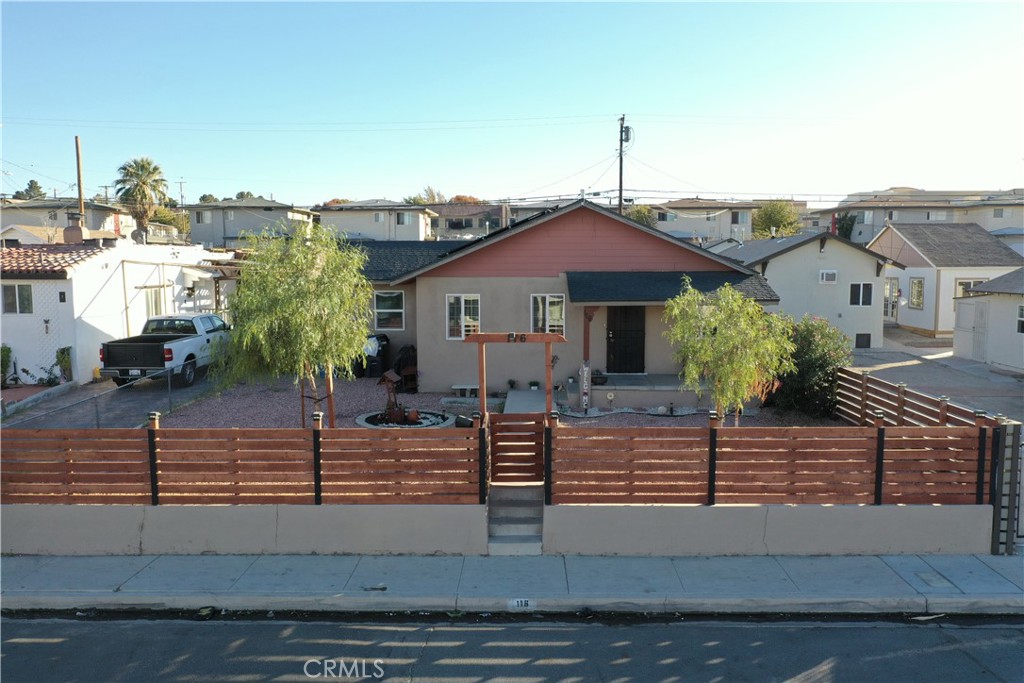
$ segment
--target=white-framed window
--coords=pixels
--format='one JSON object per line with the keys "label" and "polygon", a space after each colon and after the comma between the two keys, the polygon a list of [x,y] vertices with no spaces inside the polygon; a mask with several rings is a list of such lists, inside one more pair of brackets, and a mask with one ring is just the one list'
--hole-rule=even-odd
{"label": "white-framed window", "polygon": [[376,212],[375,211],[373,221],[374,219],[374,223],[380,223],[384,222],[383,216],[383,212]]}
{"label": "white-framed window", "polygon": [[662,212],[657,212],[657,218],[658,222],[673,222],[677,220],[678,216],[674,213],[665,211],[660,211]]}
{"label": "white-framed window", "polygon": [[437,217],[433,217],[430,221],[430,225],[432,229],[436,229],[439,228],[439,218]]}
{"label": "white-framed window", "polygon": [[824,269],[819,271],[819,284],[826,284],[833,285],[837,283],[837,270],[831,269]]}
{"label": "white-framed window", "polygon": [[399,331],[404,330],[404,291],[379,291],[374,294],[375,330],[392,330]]}
{"label": "white-framed window", "polygon": [[1024,335],[1024,305],[1018,305],[1017,310],[1017,332]]}
{"label": "white-framed window", "polygon": [[852,283],[850,286],[850,306],[872,306],[872,299],[873,287],[872,283]]}
{"label": "white-framed window", "polygon": [[924,299],[924,278],[912,278],[910,280],[910,294],[908,302],[909,308],[919,310],[923,309]]}
{"label": "white-framed window", "polygon": [[947,220],[948,212],[945,210],[932,210],[926,212],[926,220],[931,221],[943,221]]}
{"label": "white-framed window", "polygon": [[855,214],[856,218],[855,223],[858,224],[873,224],[873,211],[869,210],[859,211]]}
{"label": "white-framed window", "polygon": [[234,210],[227,210],[226,212],[227,216],[227,220],[229,220],[233,221],[235,218],[235,214]]}
{"label": "white-framed window", "polygon": [[745,211],[731,211],[731,224],[736,225],[747,224],[749,221],[749,212]]}
{"label": "white-framed window", "polygon": [[564,334],[565,328],[565,298],[563,294],[532,294],[531,299],[531,319],[532,333],[547,333]]}
{"label": "white-framed window", "polygon": [[212,216],[212,210],[197,210],[195,213],[195,218],[196,224],[212,224],[213,221]]}
{"label": "white-framed window", "polygon": [[20,284],[18,285],[2,285],[3,308],[2,311],[5,314],[33,314],[33,305],[32,286],[28,284]]}
{"label": "white-framed window", "polygon": [[396,225],[405,225],[407,222],[407,216],[409,215],[404,212],[396,212]]}
{"label": "white-framed window", "polygon": [[898,221],[898,211],[894,210],[889,210],[887,213],[887,217],[889,221]]}
{"label": "white-framed window", "polygon": [[814,220],[812,220],[812,227],[819,227],[820,221],[816,219]]}
{"label": "white-framed window", "polygon": [[464,339],[466,336],[480,331],[480,296],[476,294],[448,294],[446,298],[447,319],[446,338],[450,340]]}
{"label": "white-framed window", "polygon": [[1004,218],[1004,209],[1002,208],[994,208],[993,211],[993,215],[992,213],[993,218]]}
{"label": "white-framed window", "polygon": [[988,281],[985,279],[955,279],[955,297],[975,296],[978,294],[968,291],[973,287]]}

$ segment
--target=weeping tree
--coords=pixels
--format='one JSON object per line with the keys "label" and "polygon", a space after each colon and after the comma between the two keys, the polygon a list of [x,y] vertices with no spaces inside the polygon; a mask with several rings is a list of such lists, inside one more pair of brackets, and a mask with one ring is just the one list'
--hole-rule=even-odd
{"label": "weeping tree", "polygon": [[370,328],[373,294],[372,286],[363,274],[366,257],[365,252],[343,241],[317,223],[288,234],[289,226],[282,225],[246,239],[251,255],[242,265],[236,290],[228,299],[234,330],[215,370],[222,386],[245,380],[270,380],[285,376],[294,377],[297,384],[309,385],[315,405],[321,403],[321,387],[327,400],[329,425],[334,428],[333,379],[336,373],[346,379],[352,378],[352,363],[364,359],[364,347]]}
{"label": "weeping tree", "polygon": [[766,312],[757,302],[744,296],[727,284],[712,293],[706,294],[692,287],[689,278],[684,278],[682,293],[666,302],[664,319],[668,327],[664,334],[673,347],[675,359],[683,366],[679,375],[683,389],[693,390],[699,396],[708,391],[718,413],[723,416],[730,410],[735,410],[735,423],[738,427],[742,403],[756,396],[764,400],[778,384],[778,376],[794,370],[792,357],[794,346],[791,336],[792,322],[786,317]]}

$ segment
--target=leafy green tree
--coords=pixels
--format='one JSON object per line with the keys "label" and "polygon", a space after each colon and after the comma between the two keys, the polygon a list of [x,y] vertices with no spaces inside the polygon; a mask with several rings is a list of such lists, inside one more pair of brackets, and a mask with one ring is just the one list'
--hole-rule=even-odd
{"label": "leafy green tree", "polygon": [[278,236],[291,227],[282,224],[259,235],[247,236],[247,245],[253,256],[243,261],[236,291],[228,298],[234,328],[228,344],[215,368],[215,374],[222,386],[245,380],[263,380],[289,376],[309,382],[315,402],[319,402],[318,377],[324,371],[330,427],[334,427],[333,378],[336,371],[346,378],[351,378],[353,362],[364,358],[363,350],[370,328],[374,288],[363,274],[366,252],[338,239],[319,224],[304,228],[290,237]]}
{"label": "leafy green tree", "polygon": [[482,203],[482,200],[472,195],[468,195],[458,194],[449,199],[447,203],[456,204],[477,204]]}
{"label": "leafy green tree", "polygon": [[182,211],[175,211],[168,207],[157,207],[151,219],[152,223],[158,223],[175,227],[181,235],[190,233],[190,222],[189,213]]}
{"label": "leafy green tree", "polygon": [[794,370],[780,377],[780,384],[771,398],[772,405],[785,410],[798,410],[812,416],[821,417],[833,415],[837,402],[837,371],[852,361],[852,341],[847,335],[823,318],[806,315],[793,328],[794,355],[795,365]]}
{"label": "leafy green tree", "polygon": [[167,183],[160,167],[149,158],[142,157],[127,161],[118,169],[119,177],[115,180],[116,196],[125,206],[135,220],[139,230],[144,231],[156,207],[164,203],[167,198]]}
{"label": "leafy green tree", "polygon": [[235,199],[250,199],[255,198],[254,194],[248,191],[241,191],[235,194]]}
{"label": "leafy green tree", "polygon": [[218,203],[219,199],[215,195],[209,194],[204,194],[199,197],[198,202],[202,204],[213,203]]}
{"label": "leafy green tree", "polygon": [[653,228],[657,228],[657,216],[650,206],[642,205],[634,205],[624,211],[624,215],[635,222]]}
{"label": "leafy green tree", "polygon": [[775,228],[775,236],[780,237],[794,234],[800,230],[801,223],[799,214],[790,202],[783,200],[770,200],[762,204],[755,211],[752,219],[753,237],[760,239],[772,237],[771,230]]}
{"label": "leafy green tree", "polygon": [[674,349],[675,359],[683,365],[679,375],[683,389],[690,389],[699,395],[708,390],[720,416],[731,409],[735,409],[735,424],[739,425],[739,418],[743,403],[756,396],[764,400],[775,387],[779,376],[794,369],[792,357],[794,346],[791,336],[792,321],[788,318],[767,312],[756,302],[744,296],[727,284],[709,295],[692,288],[689,278],[684,278],[682,293],[666,302],[664,319],[668,326],[664,334]]}
{"label": "leafy green tree", "polygon": [[25,200],[36,199],[40,199],[46,197],[46,192],[39,183],[35,179],[31,179],[28,183],[26,189],[17,191],[11,196],[15,199]]}
{"label": "leafy green tree", "polygon": [[844,212],[836,217],[836,224],[838,236],[848,240],[851,239],[853,230],[856,223],[856,214],[852,214],[848,212]]}
{"label": "leafy green tree", "polygon": [[409,204],[421,205],[445,203],[447,201],[444,195],[428,184],[420,194],[404,197],[402,201]]}

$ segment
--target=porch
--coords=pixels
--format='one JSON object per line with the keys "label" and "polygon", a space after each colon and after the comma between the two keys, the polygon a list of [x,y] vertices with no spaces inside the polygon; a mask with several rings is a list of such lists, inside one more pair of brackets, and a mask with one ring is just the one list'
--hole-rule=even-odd
{"label": "porch", "polygon": [[[707,409],[711,407],[709,397],[706,395],[699,399],[693,391],[680,391],[680,380],[675,374],[607,374],[598,376],[606,378],[603,384],[592,383],[590,390],[590,407],[603,409],[618,408],[629,408],[646,409],[663,407],[668,411],[680,409]],[[580,385],[578,380],[564,386],[569,409],[579,410],[580,404]]]}

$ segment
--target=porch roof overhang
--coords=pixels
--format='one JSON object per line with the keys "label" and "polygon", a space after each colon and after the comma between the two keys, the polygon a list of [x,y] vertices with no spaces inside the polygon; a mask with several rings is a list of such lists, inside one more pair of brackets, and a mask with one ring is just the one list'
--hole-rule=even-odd
{"label": "porch roof overhang", "polygon": [[727,284],[746,296],[764,304],[778,304],[779,297],[762,275],[730,271],[706,271],[690,272],[684,271],[658,272],[566,272],[570,303],[578,304],[605,305],[644,305],[661,304],[682,292],[682,281],[685,276],[690,278],[691,286],[702,292],[710,293]]}

